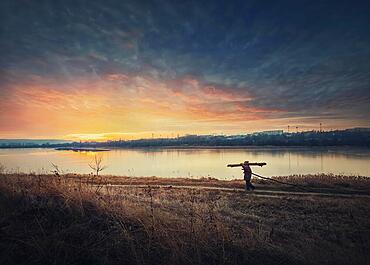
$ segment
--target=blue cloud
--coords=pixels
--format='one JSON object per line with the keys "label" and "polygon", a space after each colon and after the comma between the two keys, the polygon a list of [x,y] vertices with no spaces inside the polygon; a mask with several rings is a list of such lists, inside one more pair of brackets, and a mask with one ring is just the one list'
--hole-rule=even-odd
{"label": "blue cloud", "polygon": [[205,84],[221,86],[225,88],[249,93],[254,98],[246,104],[269,109],[280,109],[293,116],[317,116],[329,114],[338,117],[359,117],[369,121],[367,114],[370,109],[370,33],[370,4],[364,1],[209,1],[20,1],[2,0],[1,4],[0,47],[1,84],[3,89],[9,84],[26,80],[33,75],[59,80],[71,79],[83,76],[89,77],[118,72],[149,75],[159,79],[173,79],[185,76],[193,76]]}

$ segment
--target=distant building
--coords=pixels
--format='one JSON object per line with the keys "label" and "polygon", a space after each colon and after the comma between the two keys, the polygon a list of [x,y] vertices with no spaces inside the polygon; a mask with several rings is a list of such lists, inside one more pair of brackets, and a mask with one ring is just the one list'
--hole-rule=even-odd
{"label": "distant building", "polygon": [[284,133],[283,130],[268,130],[270,131],[265,131],[254,133],[254,135],[282,135]]}
{"label": "distant building", "polygon": [[226,139],[229,140],[241,140],[245,138],[247,136],[243,135],[229,135],[231,136],[227,136]]}

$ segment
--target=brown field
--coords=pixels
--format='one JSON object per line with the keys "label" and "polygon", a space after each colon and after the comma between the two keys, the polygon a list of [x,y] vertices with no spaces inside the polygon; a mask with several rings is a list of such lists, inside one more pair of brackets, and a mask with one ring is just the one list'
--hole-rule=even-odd
{"label": "brown field", "polygon": [[0,174],[0,264],[370,264],[370,179],[365,177],[351,177],[327,175],[278,177],[274,179],[300,185],[296,188],[264,180],[255,180],[257,191],[250,193],[243,192],[243,181],[222,181],[211,179],[195,179],[137,178],[110,176],[73,175]]}

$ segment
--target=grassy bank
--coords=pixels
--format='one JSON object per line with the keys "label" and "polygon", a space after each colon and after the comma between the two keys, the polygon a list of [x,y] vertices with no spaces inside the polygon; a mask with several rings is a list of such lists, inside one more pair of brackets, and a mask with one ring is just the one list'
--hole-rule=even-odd
{"label": "grassy bank", "polygon": [[[355,197],[351,198],[289,195],[271,197],[245,193],[238,189],[243,187],[242,181],[219,181],[212,179],[161,179],[157,178],[95,177],[87,175],[48,175],[2,174],[0,183],[0,264],[217,264],[370,264],[370,202],[368,198]],[[278,179],[318,189],[349,190],[363,194],[370,186],[370,181],[365,177],[321,176],[300,176],[282,177]],[[180,188],[182,186],[215,187],[235,187],[236,191]],[[257,180],[259,189],[281,189],[280,185]]]}
{"label": "grassy bank", "polygon": [[[304,190],[310,190],[314,191],[329,190],[337,192],[347,192],[354,191],[357,193],[361,192],[370,193],[370,178],[363,176],[349,176],[329,174],[315,174],[311,175],[303,175],[275,176],[271,178],[281,183],[259,178],[255,176],[253,178],[253,183],[258,187],[262,189],[269,189],[285,190],[290,191],[295,190],[299,191]],[[91,175],[83,175],[69,174],[71,175],[64,175],[69,178],[77,178],[84,182],[94,182],[95,184],[124,185],[162,185],[185,186],[217,187],[224,188],[244,189],[245,181],[241,179],[229,180],[219,180],[215,178],[179,178],[149,177],[138,177],[114,176],[103,176],[92,178]],[[297,186],[281,184],[283,183],[292,184]]]}

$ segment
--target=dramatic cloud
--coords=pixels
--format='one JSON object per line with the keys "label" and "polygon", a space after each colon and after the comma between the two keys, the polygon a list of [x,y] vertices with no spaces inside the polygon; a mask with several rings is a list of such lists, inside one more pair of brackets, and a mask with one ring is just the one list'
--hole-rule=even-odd
{"label": "dramatic cloud", "polygon": [[238,132],[274,128],[285,128],[289,123],[309,128],[322,121],[329,127],[370,126],[370,28],[370,5],[364,2],[338,1],[281,1],[277,2],[251,1],[71,1],[5,1],[0,2],[0,116],[1,136],[13,137],[30,135],[39,136],[78,134],[160,132]]}

